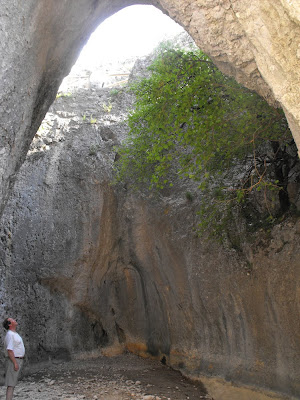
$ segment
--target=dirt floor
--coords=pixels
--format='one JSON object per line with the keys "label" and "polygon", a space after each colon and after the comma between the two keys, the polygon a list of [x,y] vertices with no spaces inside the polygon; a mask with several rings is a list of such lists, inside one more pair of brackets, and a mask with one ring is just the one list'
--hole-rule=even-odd
{"label": "dirt floor", "polygon": [[[31,400],[77,400],[81,399],[92,400],[181,400],[188,399],[192,400],[207,399],[212,400],[201,383],[192,382],[186,379],[178,372],[173,370],[157,361],[143,359],[130,354],[108,358],[103,356],[98,358],[86,360],[78,360],[48,365],[39,371],[34,371],[24,376],[15,389],[14,399]],[[0,398],[4,398],[5,388],[0,387]]]}

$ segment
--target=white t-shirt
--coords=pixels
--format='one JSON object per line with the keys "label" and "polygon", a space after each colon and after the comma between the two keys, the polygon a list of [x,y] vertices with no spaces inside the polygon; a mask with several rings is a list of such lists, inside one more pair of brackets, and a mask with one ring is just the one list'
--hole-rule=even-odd
{"label": "white t-shirt", "polygon": [[23,341],[21,337],[18,333],[11,331],[13,330],[8,330],[4,341],[4,347],[6,351],[6,357],[7,355],[7,350],[11,350],[14,352],[14,356],[17,357],[24,357],[25,353],[25,349]]}

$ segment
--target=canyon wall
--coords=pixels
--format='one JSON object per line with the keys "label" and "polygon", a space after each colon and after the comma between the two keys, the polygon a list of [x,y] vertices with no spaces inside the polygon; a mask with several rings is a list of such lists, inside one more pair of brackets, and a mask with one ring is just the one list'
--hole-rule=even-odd
{"label": "canyon wall", "polygon": [[13,184],[17,172],[25,158],[28,148],[33,137],[54,98],[62,79],[69,71],[83,45],[91,33],[100,22],[120,9],[128,5],[137,3],[152,4],[162,9],[187,30],[202,49],[209,54],[217,65],[226,73],[233,76],[245,85],[255,90],[268,99],[270,103],[281,104],[285,111],[299,149],[300,112],[299,107],[299,61],[300,53],[299,2],[284,0],[202,0],[198,1],[186,0],[121,1],[95,0],[80,0],[75,3],[70,0],[61,0],[58,7],[55,0],[29,0],[24,4],[14,0],[3,0],[1,7],[1,34],[0,41],[2,60],[0,71],[0,178],[0,213],[2,213],[9,191]]}
{"label": "canyon wall", "polygon": [[[202,374],[221,377],[232,382],[280,391],[289,395],[299,396],[300,328],[299,256],[300,242],[300,227],[298,219],[289,219],[267,233],[252,233],[248,243],[241,241],[239,249],[227,248],[215,242],[199,239],[195,233],[197,202],[197,185],[184,182],[158,196],[148,193],[131,193],[124,185],[110,186],[115,155],[114,147],[126,134],[126,126],[122,123],[125,110],[132,100],[126,91],[112,92],[109,88],[90,92],[83,91],[57,99],[33,142],[28,156],[21,168],[3,217],[0,236],[1,300],[1,316],[12,314],[18,318],[21,333],[25,340],[29,362],[69,358],[75,354],[107,348],[109,354],[127,349],[139,355],[157,357],[190,376],[198,377]],[[195,193],[193,202],[186,197],[187,191]],[[241,224],[235,227],[237,237],[242,235]],[[102,105],[113,104],[110,112]]]}
{"label": "canyon wall", "polygon": [[19,319],[30,361],[67,357],[73,353],[108,346],[124,347],[139,354],[149,354],[162,359],[190,375],[208,374],[221,376],[229,380],[273,389],[299,397],[300,305],[299,223],[295,220],[286,221],[270,232],[268,237],[256,235],[251,246],[245,246],[242,256],[238,251],[225,249],[211,242],[202,242],[193,234],[195,203],[187,201],[185,184],[160,199],[126,193],[126,188],[110,187],[111,169],[114,158],[113,145],[118,141],[120,114],[114,122],[112,115],[97,115],[103,101],[100,94],[87,99],[94,109],[88,112],[102,124],[92,124],[67,106],[68,99],[62,98],[62,110],[53,110],[53,141],[43,142],[36,152],[33,148],[22,166],[33,138],[50,105],[63,78],[69,71],[85,41],[100,22],[123,7],[135,3],[154,4],[187,29],[196,42],[222,70],[265,97],[270,103],[283,106],[299,149],[299,57],[299,3],[286,0],[199,0],[122,1],[94,0],[29,1],[4,0],[1,5],[0,44],[2,59],[0,71],[0,215],[9,199],[1,224],[1,314],[13,313]]}

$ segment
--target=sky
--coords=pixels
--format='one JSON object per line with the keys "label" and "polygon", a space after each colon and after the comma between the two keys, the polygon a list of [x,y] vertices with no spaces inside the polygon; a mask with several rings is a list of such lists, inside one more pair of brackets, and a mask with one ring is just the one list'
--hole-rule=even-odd
{"label": "sky", "polygon": [[181,27],[170,18],[153,6],[140,5],[136,5],[125,8],[104,21],[94,32],[78,58],[77,65],[91,68],[105,61],[112,61],[129,58],[133,56],[142,56],[148,54],[156,47],[158,43],[167,38],[183,31]]}

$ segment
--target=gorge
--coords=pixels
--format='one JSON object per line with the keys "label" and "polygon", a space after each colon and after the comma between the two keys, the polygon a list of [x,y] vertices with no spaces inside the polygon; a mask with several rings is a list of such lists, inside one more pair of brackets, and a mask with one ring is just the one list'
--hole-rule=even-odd
{"label": "gorge", "polygon": [[[244,244],[242,256],[236,249],[225,248],[214,242],[203,242],[193,233],[195,204],[186,199],[186,183],[161,197],[130,193],[123,187],[114,188],[110,185],[115,154],[113,147],[123,135],[124,109],[130,105],[131,98],[122,90],[114,97],[109,89],[79,92],[71,96],[62,96],[53,104],[44,129],[49,130],[46,144],[42,130],[35,136],[64,76],[68,73],[82,45],[97,24],[119,9],[138,2],[80,0],[76,3],[66,0],[59,2],[30,0],[21,5],[15,0],[4,0],[1,12],[1,49],[3,56],[1,68],[0,137],[1,211],[1,316],[14,312],[21,321],[31,363],[51,358],[69,358],[75,353],[106,347],[113,351],[125,349],[140,355],[156,357],[190,376],[220,376],[226,380],[276,391],[298,398],[300,394],[299,363],[300,359],[299,220],[290,218],[278,225],[266,236],[258,231],[251,245]],[[210,55],[219,68],[262,95],[272,104],[283,106],[297,144],[300,118],[299,107],[299,3],[285,0],[268,1],[162,0],[142,3],[156,5],[182,25],[202,49]],[[112,102],[112,112],[107,112],[102,106]]]}

